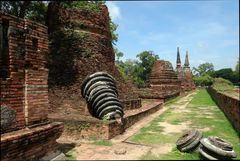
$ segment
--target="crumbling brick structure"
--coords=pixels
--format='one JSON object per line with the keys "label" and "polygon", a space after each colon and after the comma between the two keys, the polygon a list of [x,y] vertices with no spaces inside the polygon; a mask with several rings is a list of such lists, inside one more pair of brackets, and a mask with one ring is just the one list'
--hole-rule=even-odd
{"label": "crumbling brick structure", "polygon": [[178,96],[180,93],[180,81],[179,81],[175,72],[173,69],[172,64],[168,61],[161,60],[157,60],[154,64],[151,71],[148,82],[148,89],[144,89],[145,91],[145,93],[142,92],[141,96],[142,98],[157,99],[163,99],[165,100],[172,97]]}
{"label": "crumbling brick structure", "polygon": [[70,113],[79,113],[80,115],[89,114],[84,107],[86,106],[85,101],[82,97],[80,89],[83,79],[88,75],[98,71],[105,71],[112,75],[116,80],[120,98],[125,106],[132,104],[137,108],[141,107],[141,103],[135,90],[133,85],[125,81],[115,66],[115,56],[111,41],[112,41],[109,23],[110,20],[108,10],[105,5],[101,5],[98,11],[94,11],[81,9],[66,8],[57,2],[50,2],[48,9],[48,17],[47,24],[49,28],[49,33],[51,42],[50,46],[49,65],[50,72],[49,73],[50,97],[51,108],[54,112],[59,111]]}
{"label": "crumbling brick structure", "polygon": [[63,130],[63,125],[60,123],[50,123],[48,119],[48,108],[49,104],[48,99],[48,70],[46,67],[46,61],[45,57],[48,53],[48,40],[47,27],[43,25],[27,20],[23,19],[0,12],[0,29],[1,35],[0,39],[1,44],[0,71],[1,90],[0,94],[1,98],[1,160],[20,160],[37,159],[43,156],[48,152],[56,150],[56,140],[61,134]]}
{"label": "crumbling brick structure", "polygon": [[178,77],[178,78],[181,82],[181,92],[194,90],[195,89],[195,85],[192,78],[192,74],[189,66],[188,53],[188,51],[186,51],[186,53],[185,62],[183,68],[181,65],[180,55],[179,46],[177,49],[177,59],[176,70]]}

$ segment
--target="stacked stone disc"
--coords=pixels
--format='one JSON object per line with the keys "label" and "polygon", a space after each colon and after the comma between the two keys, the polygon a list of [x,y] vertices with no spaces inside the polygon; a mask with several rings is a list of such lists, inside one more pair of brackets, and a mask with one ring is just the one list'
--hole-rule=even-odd
{"label": "stacked stone disc", "polygon": [[91,115],[97,118],[102,119],[110,120],[111,119],[122,118],[124,114],[123,109],[123,107],[118,98],[118,94],[115,79],[109,74],[105,72],[97,72],[95,73],[90,75],[85,78],[81,86],[81,93],[83,97],[84,98],[85,98],[88,104],[88,109]]}
{"label": "stacked stone disc", "polygon": [[195,129],[190,129],[192,130],[187,131],[177,140],[176,144],[178,149],[182,152],[189,152],[194,150],[197,149],[200,144],[200,141],[203,136],[202,133]]}
{"label": "stacked stone disc", "polygon": [[201,144],[199,148],[199,151],[202,156],[207,159],[212,160],[231,160],[232,158],[236,158],[237,156],[236,152],[233,149],[233,148],[232,144],[223,139],[220,138],[215,136],[209,136],[208,138],[204,138],[200,140]]}

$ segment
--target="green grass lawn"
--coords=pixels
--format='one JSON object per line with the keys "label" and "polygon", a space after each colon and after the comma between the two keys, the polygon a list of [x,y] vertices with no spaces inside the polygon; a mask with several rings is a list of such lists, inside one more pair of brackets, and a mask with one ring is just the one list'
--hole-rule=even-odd
{"label": "green grass lawn", "polygon": [[[164,122],[169,123],[173,125],[177,125],[186,122],[190,122],[190,128],[195,128],[203,131],[202,132],[204,137],[207,137],[211,135],[217,136],[226,140],[232,143],[234,147],[234,149],[237,153],[238,157],[237,159],[240,159],[240,145],[239,138],[237,134],[224,114],[216,105],[208,94],[206,90],[199,90],[190,102],[185,109],[189,112],[185,113],[174,112],[174,106],[178,107],[178,102],[174,101],[167,105],[166,108],[169,108],[163,114],[153,120],[148,126],[143,128],[135,135],[130,138],[131,141],[138,143],[156,146],[158,145],[171,144],[173,145],[172,151],[166,154],[156,156],[150,152],[142,156],[142,160],[158,160],[162,159],[167,160],[175,159],[186,160],[197,160],[201,158],[198,152],[188,153],[182,153],[176,148],[175,143],[182,134],[182,132],[177,133],[163,134],[163,127],[159,126],[159,123]],[[173,108],[170,108],[172,106]]]}

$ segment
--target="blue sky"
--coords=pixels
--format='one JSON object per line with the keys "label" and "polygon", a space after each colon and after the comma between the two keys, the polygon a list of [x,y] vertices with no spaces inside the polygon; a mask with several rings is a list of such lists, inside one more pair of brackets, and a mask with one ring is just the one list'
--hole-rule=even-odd
{"label": "blue sky", "polygon": [[188,50],[189,55],[190,67],[197,67],[200,63],[212,62],[216,70],[223,68],[235,68],[236,63],[239,58],[239,0],[216,0],[212,1],[106,1],[111,18],[118,26],[117,32],[119,35],[119,39],[116,45],[117,48],[125,54],[122,60],[131,59],[136,59],[136,55],[145,50],[150,50],[159,55],[160,59],[162,59],[170,61],[175,69],[176,63],[177,47],[180,47],[180,52],[182,64],[184,63],[186,50]]}

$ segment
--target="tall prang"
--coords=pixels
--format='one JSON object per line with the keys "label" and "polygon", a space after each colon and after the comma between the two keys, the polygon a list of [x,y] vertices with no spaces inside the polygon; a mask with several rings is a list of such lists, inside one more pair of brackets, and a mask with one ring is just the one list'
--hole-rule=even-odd
{"label": "tall prang", "polygon": [[184,71],[190,71],[189,62],[188,55],[188,51],[186,51],[185,61],[184,66]]}
{"label": "tall prang", "polygon": [[176,72],[178,76],[178,78],[181,82],[181,92],[188,91],[195,89],[195,85],[192,79],[192,74],[190,68],[189,60],[188,55],[188,51],[186,51],[185,60],[183,67],[181,66],[180,55],[179,46],[177,52],[177,57]]}
{"label": "tall prang", "polygon": [[179,47],[177,47],[177,58],[176,67],[176,71],[179,72],[181,71],[181,65],[180,54]]}

